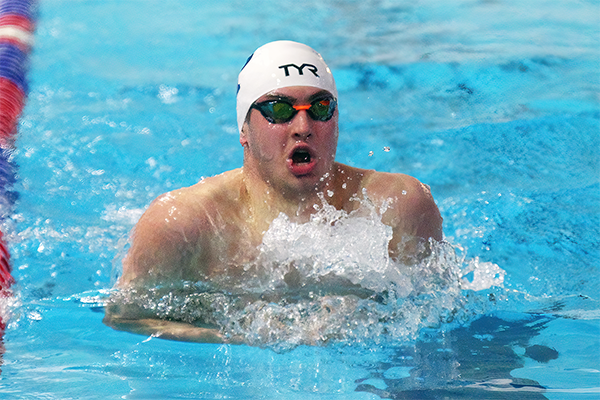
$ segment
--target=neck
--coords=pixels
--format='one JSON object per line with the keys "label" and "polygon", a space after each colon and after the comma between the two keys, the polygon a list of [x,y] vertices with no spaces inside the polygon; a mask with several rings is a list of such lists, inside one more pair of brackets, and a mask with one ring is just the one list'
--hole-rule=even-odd
{"label": "neck", "polygon": [[257,222],[262,221],[268,226],[280,213],[285,213],[293,222],[306,222],[315,211],[314,204],[320,205],[322,201],[318,195],[327,191],[333,180],[333,173],[329,173],[317,186],[303,191],[296,191],[289,189],[284,189],[275,187],[269,182],[264,181],[261,177],[253,173],[251,169],[243,168],[243,175],[244,185],[248,203]]}

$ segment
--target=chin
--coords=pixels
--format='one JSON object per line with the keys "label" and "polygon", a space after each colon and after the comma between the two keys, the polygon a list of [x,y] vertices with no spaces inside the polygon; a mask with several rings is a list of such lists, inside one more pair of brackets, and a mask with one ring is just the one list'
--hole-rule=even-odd
{"label": "chin", "polygon": [[299,188],[308,194],[312,193],[322,192],[326,185],[326,181],[323,177],[327,174],[325,173],[321,174],[313,174],[297,177],[296,178]]}

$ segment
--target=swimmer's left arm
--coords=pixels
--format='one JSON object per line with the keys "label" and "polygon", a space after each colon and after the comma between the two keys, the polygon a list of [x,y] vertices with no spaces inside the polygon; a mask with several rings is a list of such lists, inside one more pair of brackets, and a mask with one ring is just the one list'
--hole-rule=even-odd
{"label": "swimmer's left arm", "polygon": [[405,256],[411,257],[419,253],[419,243],[425,243],[430,239],[440,242],[443,238],[442,224],[443,220],[432,196],[429,187],[423,184],[416,179],[406,175],[387,173],[375,173],[369,179],[366,186],[368,196],[377,203],[386,202],[387,207],[382,216],[382,222],[393,228],[393,237],[389,245],[390,256],[394,258]]}

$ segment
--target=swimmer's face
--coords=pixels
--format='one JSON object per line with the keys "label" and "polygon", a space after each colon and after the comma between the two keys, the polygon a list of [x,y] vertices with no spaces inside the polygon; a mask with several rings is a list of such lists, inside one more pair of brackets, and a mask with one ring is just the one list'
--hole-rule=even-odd
{"label": "swimmer's face", "polygon": [[[284,192],[290,191],[295,194],[322,189],[324,182],[321,178],[331,171],[335,157],[338,137],[338,115],[337,106],[330,119],[320,120],[310,115],[310,110],[300,109],[290,121],[277,123],[271,122],[257,109],[252,107],[240,135],[240,142],[245,149],[244,168],[249,168],[258,173],[264,181]],[[321,101],[325,104],[333,98],[329,92],[315,87],[289,87],[275,90],[260,97],[254,104],[275,100],[282,100],[294,106],[309,105]]]}

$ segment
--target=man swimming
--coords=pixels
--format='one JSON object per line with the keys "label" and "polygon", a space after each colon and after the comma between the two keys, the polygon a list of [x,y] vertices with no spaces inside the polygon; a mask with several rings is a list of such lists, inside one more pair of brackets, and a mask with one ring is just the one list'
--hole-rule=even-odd
{"label": "man swimming", "polygon": [[[293,222],[306,223],[315,212],[315,205],[321,205],[324,201],[338,209],[350,213],[360,206],[358,199],[366,198],[377,207],[382,207],[381,221],[392,228],[393,236],[389,243],[389,255],[394,259],[409,259],[417,254],[425,241],[442,239],[442,218],[427,186],[410,176],[360,169],[337,163],[335,159],[338,137],[337,89],[331,72],[319,54],[306,45],[289,41],[277,41],[261,46],[249,59],[238,77],[237,119],[243,153],[243,167],[203,180],[195,185],[162,195],[152,203],[135,227],[130,248],[123,262],[123,272],[118,283],[119,288],[145,288],[179,281],[210,282],[225,289],[248,277],[247,272],[256,260],[263,237],[273,220],[283,213]],[[107,308],[105,323],[116,328],[169,339],[209,342],[236,341],[222,337],[218,327],[158,319],[155,315],[138,308],[113,304]],[[293,284],[293,273],[288,280]]]}

